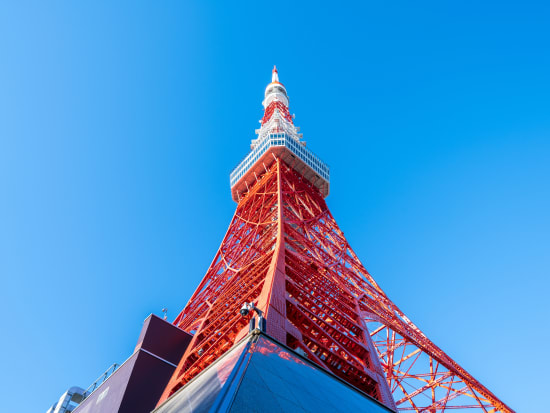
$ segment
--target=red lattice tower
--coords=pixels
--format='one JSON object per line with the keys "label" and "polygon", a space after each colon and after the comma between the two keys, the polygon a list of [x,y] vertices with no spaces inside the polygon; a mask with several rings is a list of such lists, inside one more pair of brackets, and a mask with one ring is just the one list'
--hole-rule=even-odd
{"label": "red lattice tower", "polygon": [[266,89],[264,104],[265,111],[258,138],[252,142],[252,151],[231,174],[232,195],[238,206],[221,246],[201,283],[173,324],[193,334],[193,338],[163,394],[160,403],[183,386],[249,333],[248,320],[238,313],[244,302],[253,302],[267,318],[267,334],[305,356],[323,368],[393,409],[401,411],[438,412],[447,410],[497,412],[513,411],[427,338],[386,295],[363,266],[347,242],[324,201],[329,189],[329,168],[306,149],[288,111],[288,96],[274,68],[273,80]]}

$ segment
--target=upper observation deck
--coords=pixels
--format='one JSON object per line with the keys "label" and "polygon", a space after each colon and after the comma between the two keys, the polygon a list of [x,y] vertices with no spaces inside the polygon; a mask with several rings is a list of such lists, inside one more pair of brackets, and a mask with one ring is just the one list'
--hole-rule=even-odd
{"label": "upper observation deck", "polygon": [[296,140],[284,133],[272,133],[265,136],[258,144],[239,164],[230,174],[230,182],[233,200],[238,201],[240,195],[248,191],[258,177],[274,162],[276,157],[281,159],[300,173],[320,190],[324,197],[328,196],[329,192],[329,167],[301,143]]}
{"label": "upper observation deck", "polygon": [[288,108],[289,101],[285,87],[279,82],[277,69],[273,68],[272,81],[265,89],[265,98],[262,103],[264,107],[264,117],[260,120],[261,128],[255,131],[259,136],[251,142],[251,151],[230,174],[230,183],[233,200],[238,202],[241,196],[249,190],[260,175],[262,175],[278,157],[302,175],[320,190],[321,194],[325,197],[329,195],[329,167],[308,149],[305,142],[301,140],[302,135],[293,123],[293,118],[290,114]]}

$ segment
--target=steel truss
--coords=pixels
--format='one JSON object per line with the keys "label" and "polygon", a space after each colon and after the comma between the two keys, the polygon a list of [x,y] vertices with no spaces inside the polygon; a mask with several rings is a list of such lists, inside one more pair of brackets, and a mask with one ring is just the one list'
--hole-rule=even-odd
{"label": "steel truss", "polygon": [[290,165],[276,159],[241,199],[220,248],[201,283],[173,324],[195,335],[162,396],[160,403],[189,381],[230,348],[248,332],[248,319],[240,315],[239,310],[244,302],[253,302],[266,314],[268,334],[292,348],[327,370],[390,407],[405,411],[438,412],[450,409],[491,412],[513,412],[508,407],[429,340],[389,299],[360,262],[337,225],[318,189]]}

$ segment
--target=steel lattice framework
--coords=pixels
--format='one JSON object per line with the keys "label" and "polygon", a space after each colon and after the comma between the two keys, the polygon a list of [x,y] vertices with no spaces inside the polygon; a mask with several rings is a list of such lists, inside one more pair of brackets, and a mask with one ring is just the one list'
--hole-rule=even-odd
{"label": "steel lattice framework", "polygon": [[274,163],[240,202],[221,246],[204,279],[174,323],[184,330],[194,333],[194,337],[165,393],[163,400],[190,380],[247,333],[247,320],[240,316],[239,311],[244,301],[253,301],[266,313],[269,334],[355,386],[387,403],[383,389],[376,380],[380,373],[372,359],[371,341],[366,339],[365,322],[368,327],[387,382],[390,387],[398,409],[431,412],[466,408],[489,412],[512,412],[509,408],[436,346],[391,302],[361,263],[347,242],[317,188],[306,181],[290,166],[279,161]]}
{"label": "steel lattice framework", "polygon": [[283,103],[279,101],[272,101],[268,106],[265,111],[264,116],[261,121],[262,125],[269,121],[272,117],[274,112],[277,110],[281,115],[284,119],[290,123],[293,123],[292,118],[287,107]]}
{"label": "steel lattice framework", "polygon": [[[309,167],[286,149],[270,148],[257,161],[263,170],[254,169],[252,186],[239,199],[236,211],[218,251],[205,276],[174,324],[194,335],[163,395],[159,404],[191,380],[248,333],[248,320],[238,312],[244,302],[253,302],[266,316],[268,334],[347,382],[393,409],[401,411],[430,412],[454,411],[507,412],[513,411],[433,343],[413,324],[385,294],[356,256],[329,210],[319,189],[303,172]],[[266,108],[270,112],[268,120],[273,123],[287,120],[288,110],[280,112],[277,105],[286,107],[286,90],[283,98],[275,104],[266,90]],[[280,85],[274,69],[274,84]]]}

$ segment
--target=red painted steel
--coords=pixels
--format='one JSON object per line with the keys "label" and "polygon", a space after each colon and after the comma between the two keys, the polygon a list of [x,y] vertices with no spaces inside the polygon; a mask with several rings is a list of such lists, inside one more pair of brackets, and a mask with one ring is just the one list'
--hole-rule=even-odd
{"label": "red painted steel", "polygon": [[241,199],[222,245],[205,277],[183,311],[174,322],[177,326],[195,334],[166,390],[161,401],[167,398],[225,352],[238,340],[248,333],[248,319],[240,315],[239,310],[244,302],[253,302],[267,316],[267,334],[300,352],[327,370],[391,407],[394,403],[365,324],[360,315],[360,302],[340,273],[345,269],[337,246],[345,242],[335,227],[329,224],[326,205],[320,192],[289,166],[278,159],[258,180],[251,190]]}
{"label": "red painted steel", "polygon": [[290,115],[288,107],[282,102],[277,100],[274,100],[269,104],[265,110],[264,115],[261,121],[262,125],[270,120],[275,110],[278,110],[283,118],[287,121],[292,124],[293,122],[292,116]]}
{"label": "red painted steel", "polygon": [[[271,149],[266,156],[276,158],[260,177],[254,172],[257,182],[240,198],[235,214],[223,241],[205,277],[174,324],[194,335],[163,395],[159,404],[192,379],[248,333],[248,320],[238,312],[245,302],[253,302],[266,316],[268,334],[344,380],[390,407],[401,411],[434,412],[449,410],[475,410],[487,412],[513,412],[507,406],[427,338],[384,293],[358,259],[335,222],[319,190],[296,170],[297,165],[287,165]],[[273,100],[267,105],[261,122],[267,133],[278,133],[281,125],[265,126],[276,111],[281,114],[282,122],[293,123],[287,105],[267,89],[266,96]],[[279,84],[277,71],[274,67],[271,84]]]}
{"label": "red painted steel", "polygon": [[389,406],[419,412],[437,412],[452,409],[512,412],[508,407],[429,340],[389,299],[366,270],[350,247],[329,210],[320,192],[289,165],[278,159],[241,199],[221,246],[204,278],[184,309],[173,323],[195,335],[164,393],[161,402],[194,377],[248,333],[248,319],[240,315],[239,310],[244,302],[253,302],[266,314],[268,334],[304,355],[322,367]]}

